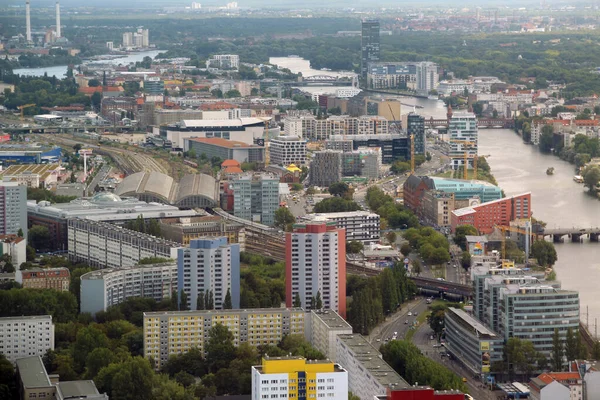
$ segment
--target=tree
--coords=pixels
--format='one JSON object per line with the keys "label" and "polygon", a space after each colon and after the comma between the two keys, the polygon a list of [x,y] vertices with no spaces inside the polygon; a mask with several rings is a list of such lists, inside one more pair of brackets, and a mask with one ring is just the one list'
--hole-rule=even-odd
{"label": "tree", "polygon": [[228,98],[237,98],[242,97],[240,92],[238,90],[234,89],[230,90],[225,93],[225,97]]}
{"label": "tree", "polygon": [[584,185],[588,188],[590,192],[597,192],[596,188],[600,181],[600,167],[593,165],[595,166],[589,166],[584,169],[583,174]]}
{"label": "tree", "polygon": [[348,253],[353,254],[357,254],[363,251],[365,245],[361,242],[356,240],[351,240],[353,241],[347,242],[346,247]]}
{"label": "tree", "polygon": [[184,311],[185,311],[189,310],[188,301],[188,296],[186,292],[182,289],[180,292],[179,299],[179,310]]}
{"label": "tree", "polygon": [[551,360],[550,360],[553,371],[557,372],[562,371],[563,367],[563,354],[564,356],[563,342],[560,337],[558,329],[555,329],[552,338],[552,347]]}
{"label": "tree", "polygon": [[232,309],[232,301],[230,289],[227,290],[227,291],[223,305],[223,309]]}
{"label": "tree", "polygon": [[594,341],[592,349],[591,356],[593,360],[600,360],[600,341]]}
{"label": "tree", "polygon": [[422,265],[419,259],[415,259],[411,261],[412,269],[412,273],[418,276],[419,276],[422,271]]}
{"label": "tree", "polygon": [[548,242],[543,240],[538,240],[533,243],[531,247],[531,255],[537,259],[539,265],[546,267],[552,267],[557,260],[557,254],[553,243]]}
{"label": "tree", "polygon": [[551,151],[554,146],[554,130],[552,125],[547,124],[542,127],[541,133],[539,141],[539,147],[541,152],[547,153],[551,152]]}
{"label": "tree", "polygon": [[88,87],[97,87],[101,85],[101,82],[97,79],[93,78],[88,81]]}
{"label": "tree", "polygon": [[465,252],[462,252],[460,261],[461,265],[464,269],[466,269],[470,268],[471,264],[471,254],[467,251],[463,251]]}
{"label": "tree", "polygon": [[24,237],[24,234],[22,228],[19,228],[18,233],[17,231],[17,236],[20,237]]}
{"label": "tree", "polygon": [[203,310],[205,309],[205,305],[204,300],[205,300],[204,291],[202,290],[197,294],[196,309],[197,310]]}
{"label": "tree", "polygon": [[395,244],[396,240],[397,240],[397,236],[395,232],[393,231],[391,231],[386,234],[386,238],[389,244],[391,245]]}
{"label": "tree", "polygon": [[221,89],[215,89],[211,91],[212,96],[218,98],[223,98],[223,93]]}
{"label": "tree", "polygon": [[101,347],[95,349],[87,356],[86,361],[86,372],[85,374],[88,379],[94,379],[101,369],[106,367],[112,363],[116,362],[116,358],[112,350],[107,348]]}
{"label": "tree", "polygon": [[346,197],[349,191],[351,190],[348,184],[344,182],[337,182],[332,184],[331,184],[328,189],[329,193],[333,196],[344,197]]}
{"label": "tree", "polygon": [[408,257],[412,250],[412,249],[409,243],[403,243],[400,249],[400,251],[403,255],[404,257]]}
{"label": "tree", "polygon": [[390,168],[390,171],[395,174],[399,175],[411,170],[411,164],[407,162],[398,160],[394,162]]}
{"label": "tree", "polygon": [[478,231],[474,226],[470,225],[461,225],[456,228],[454,237],[454,241],[463,251],[467,250],[467,245],[466,236],[473,236],[478,235]]}
{"label": "tree", "polygon": [[214,373],[223,368],[228,368],[231,361],[235,359],[236,355],[236,349],[234,343],[233,344],[234,337],[227,327],[219,323],[218,323],[209,330],[209,338],[205,348],[206,354],[206,360],[209,371]]}
{"label": "tree", "polygon": [[79,329],[73,348],[73,359],[75,362],[75,369],[80,372],[82,372],[86,364],[88,355],[95,349],[100,348],[108,348],[109,344],[109,339],[99,328],[93,325]]}
{"label": "tree", "polygon": [[301,299],[299,293],[296,293],[293,303],[293,307],[298,308],[302,307]]}
{"label": "tree", "polygon": [[287,207],[279,207],[275,212],[275,221],[274,225],[280,229],[286,231],[291,231],[291,227],[296,221],[295,217]]}
{"label": "tree", "polygon": [[434,307],[431,313],[429,324],[434,333],[439,340],[441,337],[445,324],[444,320],[445,316],[445,312],[444,308]]}
{"label": "tree", "polygon": [[320,292],[321,291],[317,291],[315,306],[315,308],[319,310],[323,308],[323,304]]}
{"label": "tree", "polygon": [[51,242],[51,236],[49,231],[47,227],[39,225],[34,225],[29,229],[28,236],[28,240],[31,245],[37,250],[44,250],[48,249]]}
{"label": "tree", "polygon": [[154,372],[150,364],[149,360],[141,357],[133,357],[122,363],[113,363],[100,370],[95,380],[94,380],[100,392],[104,392],[111,398],[124,400],[149,399],[154,398],[153,391],[156,374]]}

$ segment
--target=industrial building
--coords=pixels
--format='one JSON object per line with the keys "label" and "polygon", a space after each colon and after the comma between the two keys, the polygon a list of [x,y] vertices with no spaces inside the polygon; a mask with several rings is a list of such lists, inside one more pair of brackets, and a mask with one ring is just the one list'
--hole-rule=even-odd
{"label": "industrial building", "polygon": [[317,305],[313,302],[321,299],[323,309],[330,309],[339,313],[342,317],[346,317],[346,238],[345,229],[336,227],[334,222],[311,222],[304,224],[295,224],[292,232],[286,232],[286,305],[290,308],[298,297],[302,307],[306,309],[316,309]]}
{"label": "industrial building", "polygon": [[54,163],[58,163],[62,158],[62,149],[58,147],[51,148],[51,149],[42,147],[37,145],[17,145],[9,144],[9,145],[0,145],[0,164],[5,167],[10,165],[19,164],[31,164]]}
{"label": "industrial building", "polygon": [[82,313],[88,312],[93,315],[101,311],[106,311],[109,307],[117,305],[132,297],[144,297],[151,298],[159,302],[166,298],[170,298],[177,289],[178,274],[176,261],[166,263],[138,265],[128,267],[108,268],[92,271],[80,276],[80,308]]}
{"label": "industrial building", "polygon": [[262,359],[261,366],[252,366],[252,400],[264,400],[266,395],[271,399],[293,399],[326,398],[341,400],[348,400],[348,373],[339,365],[327,360],[307,360],[302,357],[290,356],[286,357],[266,357]]}
{"label": "industrial building", "polygon": [[10,362],[15,363],[18,359],[31,356],[44,356],[48,350],[54,350],[54,326],[51,315],[42,315],[40,316],[30,316],[8,317],[0,318],[0,351]]}
{"label": "industrial building", "polygon": [[198,348],[200,352],[204,352],[210,329],[218,323],[227,327],[234,337],[233,343],[237,346],[245,342],[252,346],[267,345],[276,345],[287,335],[305,335],[305,312],[299,308],[271,308],[267,309],[186,311],[144,312],[144,357],[152,357],[158,370],[168,359],[172,355],[185,353],[192,348]]}
{"label": "industrial building", "polygon": [[[189,152],[192,151],[198,156],[204,154],[209,160],[215,157],[224,160],[235,160],[241,163],[265,163],[265,148],[264,146],[219,138],[191,138],[185,140],[184,148]],[[273,144],[271,144],[271,158],[273,150]]]}
{"label": "industrial building", "polygon": [[239,175],[230,181],[229,187],[233,192],[233,215],[246,220],[260,223],[269,226],[273,226],[275,222],[275,212],[279,207],[279,180],[275,175],[256,173],[248,173]]}
{"label": "industrial building", "polygon": [[[177,291],[180,297],[179,301],[181,304],[181,293],[185,293],[187,300],[186,309],[196,310],[200,300],[203,303],[205,298],[209,298],[213,305],[210,309],[223,309],[229,294],[232,308],[236,309],[240,307],[240,245],[235,243],[229,244],[226,237],[195,239],[190,241],[189,246],[178,250],[177,262],[178,268],[178,282]],[[204,307],[209,308],[205,302]],[[180,308],[185,305],[180,304]]]}
{"label": "industrial building", "polygon": [[380,215],[366,211],[353,211],[351,212],[336,212],[330,213],[308,214],[298,218],[301,220],[309,222],[334,222],[338,228],[344,228],[346,231],[346,241],[349,242],[355,240],[366,244],[379,242],[381,229],[380,224]]}
{"label": "industrial building", "polygon": [[52,203],[44,201],[37,202],[33,200],[27,202],[27,217],[29,226],[38,225],[48,228],[51,238],[49,245],[49,250],[67,250],[67,220],[74,218],[79,218],[102,222],[107,222],[117,225],[122,225],[129,221],[135,220],[142,216],[146,221],[153,219],[194,217],[198,215],[195,210],[181,210],[177,207],[153,202],[149,204],[134,197],[122,197],[109,192],[101,192],[90,198],[80,198],[67,203]]}
{"label": "industrial building", "polygon": [[218,183],[212,176],[204,174],[186,174],[178,183],[170,176],[154,171],[150,172],[144,171],[132,174],[128,176],[116,187],[115,194],[121,196],[128,196],[135,197],[142,201],[153,202],[167,204],[176,206],[180,208],[198,208],[213,207],[218,204]]}
{"label": "industrial building", "polygon": [[307,141],[297,136],[280,136],[277,138],[270,140],[269,147],[270,163],[282,166],[287,166],[291,164],[299,165],[301,166],[306,164],[307,146]]}
{"label": "industrial building", "polygon": [[13,182],[33,188],[44,188],[57,183],[61,170],[65,169],[58,164],[52,163],[50,164],[20,164],[11,165],[0,172],[0,179],[6,182]]}
{"label": "industrial building", "polygon": [[106,268],[117,268],[137,265],[139,261],[145,258],[154,257],[173,259],[177,259],[177,250],[182,246],[178,243],[172,242],[146,234],[137,232],[107,223],[76,218],[68,220],[68,256],[71,261],[85,263],[93,267]]}

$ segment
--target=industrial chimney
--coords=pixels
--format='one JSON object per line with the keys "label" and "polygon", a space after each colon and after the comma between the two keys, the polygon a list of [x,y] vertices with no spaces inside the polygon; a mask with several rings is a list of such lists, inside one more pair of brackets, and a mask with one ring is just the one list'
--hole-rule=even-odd
{"label": "industrial chimney", "polygon": [[59,38],[61,37],[61,32],[60,13],[60,8],[59,1],[57,1],[56,4],[56,37]]}
{"label": "industrial chimney", "polygon": [[27,42],[32,42],[31,28],[30,15],[30,1],[28,0],[26,2],[26,38]]}

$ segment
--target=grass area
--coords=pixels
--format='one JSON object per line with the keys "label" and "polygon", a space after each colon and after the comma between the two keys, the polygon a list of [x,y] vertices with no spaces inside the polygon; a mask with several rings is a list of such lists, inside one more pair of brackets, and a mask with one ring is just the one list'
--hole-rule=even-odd
{"label": "grass area", "polygon": [[435,278],[441,278],[446,279],[446,270],[445,266],[437,267],[430,266],[433,274]]}
{"label": "grass area", "polygon": [[430,315],[430,311],[426,311],[419,314],[416,320],[416,325],[414,325],[414,329],[409,329],[409,330],[405,336],[405,340],[410,341],[412,341],[412,338],[421,325],[426,322],[429,315]]}
{"label": "grass area", "polygon": [[[433,176],[447,178],[464,179],[464,174],[461,168],[458,170],[451,170],[440,173]],[[477,180],[485,181],[497,185],[497,182],[493,176],[493,175],[489,174],[484,171],[478,170]],[[475,175],[473,170],[469,169],[467,172],[467,179],[470,180],[475,179]]]}

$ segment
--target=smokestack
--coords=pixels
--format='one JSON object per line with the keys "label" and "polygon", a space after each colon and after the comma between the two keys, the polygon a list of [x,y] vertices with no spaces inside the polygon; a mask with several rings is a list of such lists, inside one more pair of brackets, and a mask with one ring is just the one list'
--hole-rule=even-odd
{"label": "smokestack", "polygon": [[60,13],[60,8],[59,1],[57,1],[56,4],[56,37],[59,38],[61,37],[61,32]]}
{"label": "smokestack", "polygon": [[27,42],[31,42],[32,40],[31,31],[30,12],[30,1],[28,0],[26,2],[26,38]]}

